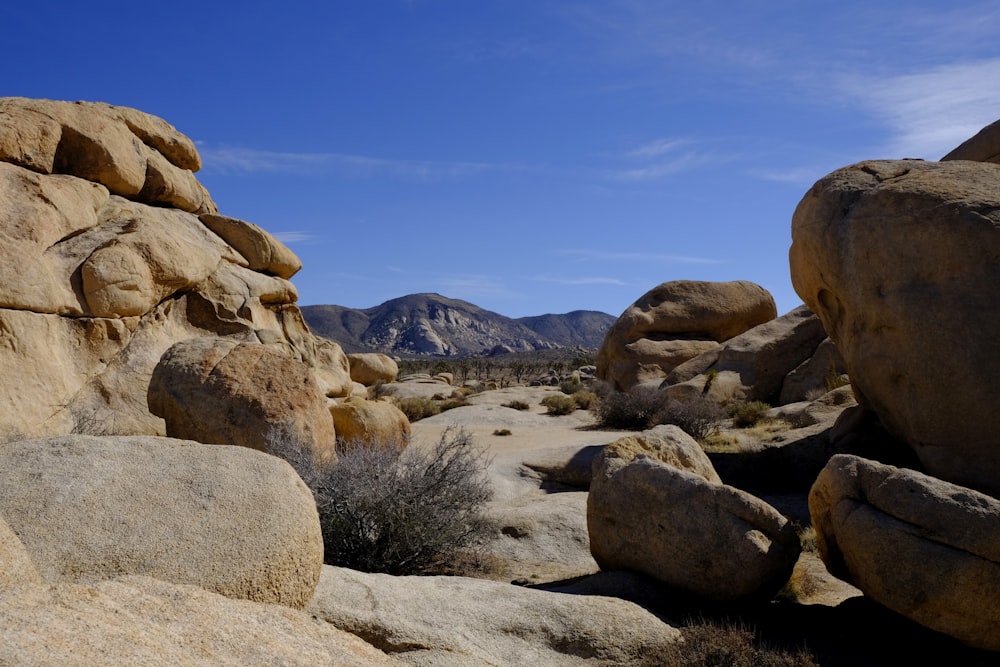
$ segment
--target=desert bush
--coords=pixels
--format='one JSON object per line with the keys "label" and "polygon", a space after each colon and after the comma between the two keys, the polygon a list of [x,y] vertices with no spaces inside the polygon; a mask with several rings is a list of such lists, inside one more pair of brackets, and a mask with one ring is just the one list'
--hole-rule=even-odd
{"label": "desert bush", "polygon": [[472,405],[463,398],[450,398],[443,401],[439,404],[440,411],[446,411],[451,409]]}
{"label": "desert bush", "polygon": [[728,415],[733,418],[733,425],[740,428],[754,426],[766,417],[767,412],[771,409],[770,405],[761,401],[736,402],[727,408]]}
{"label": "desert bush", "polygon": [[393,399],[393,403],[403,412],[411,423],[438,414],[442,411],[441,405],[437,402],[431,399],[420,397],[401,397]]}
{"label": "desert bush", "polygon": [[723,416],[723,412],[714,401],[704,398],[681,402],[670,400],[655,387],[640,385],[627,392],[609,391],[592,408],[601,426],[631,430],[645,430],[659,424],[675,424],[696,439],[703,439],[712,433]]}
{"label": "desert bush", "polygon": [[547,408],[547,414],[554,415],[565,415],[570,414],[577,409],[577,403],[572,397],[564,394],[553,394],[543,398],[540,403]]}
{"label": "desert bush", "polygon": [[585,389],[574,392],[571,396],[578,409],[588,410],[598,402],[598,396],[593,392]]}
{"label": "desert bush", "polygon": [[502,407],[506,407],[522,411],[530,409],[530,406],[527,402],[519,400],[514,400],[503,404]]}
{"label": "desert bush", "polygon": [[573,394],[583,389],[584,387],[581,382],[579,375],[574,374],[568,379],[560,382],[559,386],[561,391],[566,394]]}
{"label": "desert bush", "polygon": [[304,457],[300,448],[286,438],[271,439],[271,452],[291,462],[314,494],[322,528],[326,563],[368,572],[381,572],[395,575],[426,574],[441,570],[457,551],[466,549],[492,534],[493,526],[483,511],[493,492],[485,473],[490,461],[466,431],[447,429],[434,447],[409,447],[400,453],[392,443],[358,441],[349,444],[334,463],[323,465]]}
{"label": "desert bush", "polygon": [[627,392],[607,390],[605,394],[593,409],[598,422],[604,427],[631,430],[645,430],[655,425],[658,415],[664,407],[666,399],[662,393],[654,387],[640,385]]}
{"label": "desert bush", "polygon": [[657,424],[675,424],[698,441],[704,440],[717,431],[719,422],[723,419],[725,413],[719,405],[711,399],[703,397],[687,401],[669,401],[655,419]]}
{"label": "desert bush", "polygon": [[511,429],[504,428],[502,429],[498,429],[494,430],[493,435],[498,436],[507,436],[512,435]]}
{"label": "desert bush", "polygon": [[741,625],[701,621],[681,629],[684,641],[659,646],[645,655],[640,664],[644,667],[660,667],[666,665],[675,667],[819,667],[813,657],[803,648],[791,652],[765,645],[758,640],[753,630]]}

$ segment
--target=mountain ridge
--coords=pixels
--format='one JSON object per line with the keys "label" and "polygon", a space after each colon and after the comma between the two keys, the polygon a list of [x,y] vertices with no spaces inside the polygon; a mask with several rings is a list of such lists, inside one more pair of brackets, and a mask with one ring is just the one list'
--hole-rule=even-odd
{"label": "mountain ridge", "polygon": [[518,318],[510,318],[468,302],[434,293],[418,293],[395,298],[370,308],[360,309],[336,305],[300,306],[303,316],[314,333],[337,342],[347,352],[383,352],[388,354],[450,357],[519,352],[567,347],[599,348],[608,329],[617,318],[598,311],[578,310],[563,314],[549,314]]}

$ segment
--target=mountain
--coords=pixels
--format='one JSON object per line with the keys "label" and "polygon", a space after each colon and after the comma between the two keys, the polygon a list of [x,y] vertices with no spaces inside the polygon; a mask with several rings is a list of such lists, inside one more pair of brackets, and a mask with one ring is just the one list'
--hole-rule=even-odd
{"label": "mountain", "polygon": [[430,293],[401,296],[371,308],[355,309],[334,305],[301,306],[301,310],[307,323],[314,333],[338,342],[347,352],[377,351],[405,355],[468,356],[507,351],[528,351],[567,347],[598,348],[616,317],[595,311],[576,311],[563,315],[552,314],[514,319],[486,310],[467,302]]}

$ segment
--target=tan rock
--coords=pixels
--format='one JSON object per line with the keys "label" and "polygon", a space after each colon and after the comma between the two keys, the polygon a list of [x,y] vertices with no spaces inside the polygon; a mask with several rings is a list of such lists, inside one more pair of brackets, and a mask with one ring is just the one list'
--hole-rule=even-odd
{"label": "tan rock", "polygon": [[272,235],[256,225],[226,216],[208,214],[201,217],[202,222],[245,257],[249,264],[250,269],[274,275],[288,280],[301,269],[302,265],[298,257],[289,249]]}
{"label": "tan rock", "polygon": [[857,586],[870,598],[927,627],[952,636],[971,646],[1000,652],[1000,508],[1000,500],[911,470],[901,469],[848,455],[837,455],[829,461],[810,492],[809,503],[820,554],[830,572]]}
{"label": "tan rock", "polygon": [[189,583],[231,597],[303,608],[314,592],[323,558],[322,538],[313,495],[290,466],[276,458],[244,448],[216,446],[152,437],[119,437],[63,436],[55,438],[12,442],[0,449],[0,513],[19,536],[42,577],[49,581],[94,581],[126,574],[142,574],[177,583]]}
{"label": "tan rock", "polygon": [[815,398],[817,394],[825,393],[848,381],[846,364],[832,340],[827,337],[816,349],[812,356],[804,361],[784,378],[778,404],[783,405]]}
{"label": "tan rock", "polygon": [[385,401],[372,401],[357,397],[353,397],[337,402],[328,407],[341,448],[356,442],[394,444],[400,449],[404,449],[410,437],[410,424],[405,414],[392,403]]}
{"label": "tan rock", "polygon": [[65,173],[106,186],[112,193],[147,203],[173,205],[187,211],[214,210],[214,206],[190,173],[200,167],[200,159],[192,142],[164,121],[134,109],[89,102],[68,102],[19,98],[0,98],[0,159],[43,173]]}
{"label": "tan rock", "polygon": [[378,382],[387,383],[394,382],[398,374],[398,366],[392,358],[384,354],[378,353],[354,353],[348,355],[351,379],[366,386],[372,386]]}
{"label": "tan rock", "polygon": [[678,631],[638,605],[610,597],[562,594],[461,577],[395,577],[324,566],[321,582],[309,612],[335,626],[368,638],[374,645],[413,664],[472,667],[500,665],[555,665],[566,666],[635,664],[645,652],[680,640]]}
{"label": "tan rock", "polygon": [[957,160],[937,163],[907,160],[863,162],[837,171],[820,180],[800,202],[793,219],[790,259],[794,288],[818,315],[844,358],[859,404],[876,413],[888,432],[910,444],[929,474],[1000,496],[1000,454],[996,446],[996,405],[1000,404],[1000,357],[995,350],[995,341],[1000,335],[1000,311],[993,286],[1000,282],[1000,195],[997,165]]}
{"label": "tan rock", "polygon": [[598,354],[597,365],[597,378],[613,383],[619,390],[627,390],[642,381],[664,376],[677,365],[715,347],[714,343],[722,342],[775,317],[776,309],[772,297],[760,286],[744,281],[721,283],[690,281],[675,281],[662,284],[646,293],[623,313],[609,331]]}
{"label": "tan rock", "polygon": [[142,576],[131,576],[86,585],[68,583],[20,587],[0,594],[0,624],[4,629],[4,640],[0,644],[0,664],[48,667],[95,667],[109,665],[174,665],[180,667],[270,667],[277,664],[292,667],[396,667],[404,665],[353,635],[291,608],[226,598],[193,586],[173,584]]}
{"label": "tan rock", "polygon": [[31,584],[40,584],[42,580],[20,538],[15,534],[6,521],[0,518],[0,566],[0,595],[9,588]]}
{"label": "tan rock", "polygon": [[722,483],[712,464],[701,445],[679,427],[674,425],[661,425],[635,435],[622,437],[605,446],[595,458],[593,465],[595,470],[606,476],[613,474],[640,456],[646,456],[678,469],[694,473],[707,481],[718,484]]}
{"label": "tan rock", "polygon": [[288,438],[320,463],[334,457],[335,430],[324,397],[311,370],[302,363],[264,345],[234,342],[211,338],[198,338],[176,343],[163,356],[153,372],[148,391],[149,411],[165,419],[167,435],[206,443],[239,445],[265,451],[269,449],[269,438]]}
{"label": "tan rock", "polygon": [[985,162],[1000,164],[1000,119],[985,127],[972,137],[941,158],[942,161],[959,160],[965,160]]}
{"label": "tan rock", "polygon": [[315,374],[322,391],[327,397],[338,398],[350,396],[353,390],[353,383],[350,377],[350,368],[348,359],[341,346],[334,342],[324,339],[317,339],[315,351]]}
{"label": "tan rock", "polygon": [[[679,590],[710,600],[724,601],[769,598],[788,580],[800,551],[798,537],[791,523],[763,500],[713,479],[706,479],[694,446],[672,447],[672,454],[641,455],[644,449],[625,444],[611,447],[609,455],[596,457],[587,508],[591,553],[603,570],[625,569],[640,572]],[[663,459],[694,467],[698,472],[676,467]],[[680,434],[671,433],[671,441],[684,441]],[[630,454],[641,454],[627,461]]]}

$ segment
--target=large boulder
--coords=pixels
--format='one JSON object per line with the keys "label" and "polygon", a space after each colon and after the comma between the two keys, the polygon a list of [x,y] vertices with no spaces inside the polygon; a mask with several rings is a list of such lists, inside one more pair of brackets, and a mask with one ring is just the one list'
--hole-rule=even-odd
{"label": "large boulder", "polygon": [[379,648],[414,665],[438,665],[446,667],[484,667],[496,665],[552,665],[567,666],[637,664],[643,654],[681,640],[679,631],[634,603],[608,597],[564,594],[530,589],[497,582],[461,577],[395,577],[324,566],[318,591],[308,611],[315,616],[363,638]]}
{"label": "large boulder", "polygon": [[982,129],[977,134],[970,138],[941,158],[942,161],[957,160],[964,160],[986,162],[1000,164],[1000,119]]}
{"label": "large boulder", "polygon": [[400,667],[405,665],[355,636],[294,609],[227,598],[193,586],[170,583],[143,576],[124,576],[114,580],[83,584],[65,583],[17,587],[0,593],[0,625],[3,629],[3,640],[0,644],[0,664],[46,667],[103,667],[110,664],[131,665],[174,665],[188,667],[316,667]]}
{"label": "large boulder", "polygon": [[604,570],[624,569],[642,573],[678,590],[712,601],[738,601],[769,598],[788,580],[800,551],[798,536],[792,524],[767,503],[747,493],[722,484],[698,444],[677,427],[663,427],[609,444],[595,460],[587,510],[591,553]]}
{"label": "large boulder", "polygon": [[353,381],[366,386],[372,386],[378,383],[390,383],[395,381],[399,372],[397,363],[390,356],[380,353],[354,353],[348,355],[350,376]]}
{"label": "large boulder", "polygon": [[410,423],[406,415],[398,407],[387,401],[370,401],[354,397],[331,404],[329,409],[339,442],[345,447],[357,443],[380,443],[394,446],[401,450],[408,444],[410,433]]}
{"label": "large boulder", "polygon": [[154,437],[122,437],[63,436],[48,439],[18,441],[0,445],[0,515],[21,538],[40,575],[48,581],[92,582],[127,574],[148,575],[171,582],[195,585],[231,597],[303,608],[314,593],[323,559],[323,543],[313,495],[289,465],[276,458],[243,447],[215,446]]}
{"label": "large boulder", "polygon": [[845,360],[859,404],[876,413],[889,433],[907,442],[932,475],[1000,497],[1000,452],[997,448],[1000,360],[994,345],[1000,334],[1000,261],[1000,166],[960,160],[936,163],[907,160],[863,162],[837,171],[817,182],[794,211],[790,257],[792,280],[797,292],[817,314]]}
{"label": "large boulder", "polygon": [[163,355],[151,378],[148,394],[149,411],[165,419],[167,436],[207,443],[239,445],[266,452],[277,436],[288,439],[318,462],[323,463],[334,458],[335,437],[334,422],[326,408],[326,401],[310,368],[304,364],[266,345],[235,342],[217,338],[197,338],[177,343]]}
{"label": "large boulder", "polygon": [[618,390],[627,390],[638,384],[665,377],[676,366],[702,353],[718,348],[718,344],[777,316],[773,297],[764,288],[746,281],[727,282],[674,281],[659,285],[642,296],[623,313],[607,333],[597,357],[597,378],[612,383]]}
{"label": "large boulder", "polygon": [[37,584],[42,582],[28,552],[19,538],[1,516],[0,519],[0,592],[10,588],[30,584]]}
{"label": "large boulder", "polygon": [[809,495],[809,506],[821,556],[830,572],[860,588],[868,597],[925,626],[947,634],[977,648],[1000,652],[1000,500],[911,470],[897,468],[849,455],[836,455],[822,471]]}

